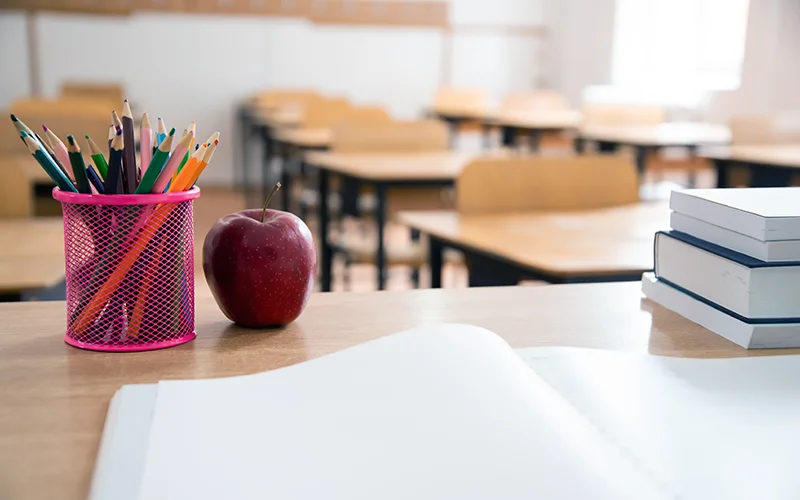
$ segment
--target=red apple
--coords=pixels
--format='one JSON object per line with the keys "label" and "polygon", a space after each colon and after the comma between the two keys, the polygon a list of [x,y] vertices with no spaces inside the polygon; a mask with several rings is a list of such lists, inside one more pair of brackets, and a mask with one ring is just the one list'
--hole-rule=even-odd
{"label": "red apple", "polygon": [[309,299],[317,269],[316,250],[309,227],[294,214],[266,208],[279,183],[267,200],[263,209],[246,210],[225,216],[218,220],[206,236],[203,249],[203,270],[211,290],[222,312],[232,321],[242,326],[254,328],[285,325],[293,321],[301,314]]}

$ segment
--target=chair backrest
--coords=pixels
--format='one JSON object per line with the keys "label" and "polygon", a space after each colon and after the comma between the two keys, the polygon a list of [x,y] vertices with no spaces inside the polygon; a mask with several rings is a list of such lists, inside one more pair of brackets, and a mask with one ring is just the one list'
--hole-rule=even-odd
{"label": "chair backrest", "polygon": [[392,122],[392,119],[386,110],[382,107],[374,105],[366,105],[364,106],[352,106],[346,113],[342,123],[368,124],[385,123]]}
{"label": "chair backrest", "polygon": [[506,110],[560,110],[567,109],[567,102],[565,98],[561,93],[550,90],[539,90],[535,91],[508,94],[501,105],[501,109]]}
{"label": "chair backrest", "polygon": [[75,82],[64,82],[61,86],[59,98],[63,100],[96,100],[103,101],[114,107],[120,106],[124,98],[124,89],[122,85],[118,83]]}
{"label": "chair backrest", "polygon": [[731,133],[731,143],[736,144],[800,144],[800,111],[788,111],[777,114],[751,115],[742,115],[732,117],[729,122]]}
{"label": "chair backrest", "polygon": [[380,123],[367,123],[345,122],[333,127],[333,135],[331,145],[331,151],[351,153],[392,153],[415,152],[436,152],[448,150],[448,132],[445,124],[438,121],[426,120],[419,121],[392,121]]}
{"label": "chair backrest", "polygon": [[642,105],[602,104],[585,104],[583,108],[583,125],[612,125],[616,126],[657,125],[666,121],[666,111],[662,106]]}
{"label": "chair backrest", "polygon": [[456,182],[456,205],[459,212],[465,214],[524,212],[546,210],[569,210],[603,208],[639,202],[639,186],[635,167],[630,161],[614,156],[596,156],[496,158],[477,159],[466,166]]}
{"label": "chair backrest", "polygon": [[289,105],[306,106],[323,99],[317,92],[307,90],[295,89],[279,89],[277,90],[270,90],[262,92],[256,95],[254,99],[254,103],[257,107],[265,109],[274,109]]}
{"label": "chair backrest", "polygon": [[346,98],[327,98],[314,102],[310,102],[304,107],[301,120],[299,126],[303,128],[326,128],[331,127],[343,121],[353,108],[352,104]]}
{"label": "chair backrest", "polygon": [[[22,99],[14,102],[9,112],[15,114],[33,130],[42,135],[42,124],[51,129],[66,143],[66,135],[73,135],[79,139],[82,149],[86,148],[84,136],[89,134],[99,144],[103,144],[108,138],[108,128],[111,121],[111,109],[107,101],[84,100],[63,100]],[[0,154],[24,154],[28,152],[10,122],[8,125],[0,128]]]}
{"label": "chair backrest", "polygon": [[484,91],[480,89],[465,89],[443,88],[438,90],[435,96],[433,106],[433,111],[446,112],[475,111],[481,111],[488,108],[489,102],[488,97]]}

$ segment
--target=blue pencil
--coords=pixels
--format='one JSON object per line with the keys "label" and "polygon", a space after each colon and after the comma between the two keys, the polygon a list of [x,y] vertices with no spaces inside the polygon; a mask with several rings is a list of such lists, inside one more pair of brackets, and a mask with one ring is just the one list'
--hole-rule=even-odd
{"label": "blue pencil", "polygon": [[20,135],[27,146],[30,152],[39,163],[49,176],[58,186],[63,191],[68,191],[77,193],[78,191],[72,183],[55,163],[52,159],[46,152],[42,150],[40,144],[31,136],[23,130]]}
{"label": "blue pencil", "polygon": [[105,194],[105,189],[103,181],[92,165],[86,166],[86,171],[88,179],[95,188],[99,194]]}

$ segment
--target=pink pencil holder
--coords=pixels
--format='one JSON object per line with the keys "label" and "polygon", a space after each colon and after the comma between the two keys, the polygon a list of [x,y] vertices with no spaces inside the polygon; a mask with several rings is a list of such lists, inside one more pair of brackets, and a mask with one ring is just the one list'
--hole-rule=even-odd
{"label": "pink pencil holder", "polygon": [[67,322],[65,342],[79,348],[101,351],[138,351],[165,348],[188,342],[196,336],[194,329],[194,266],[193,201],[201,194],[197,187],[185,192],[139,195],[97,195],[70,193],[54,188],[52,197],[61,202],[64,222]]}

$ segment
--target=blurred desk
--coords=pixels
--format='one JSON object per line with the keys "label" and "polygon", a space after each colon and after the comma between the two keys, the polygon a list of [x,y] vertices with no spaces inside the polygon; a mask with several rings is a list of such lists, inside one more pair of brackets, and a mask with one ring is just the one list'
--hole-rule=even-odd
{"label": "blurred desk", "polygon": [[386,203],[388,189],[423,187],[439,188],[452,185],[463,168],[479,155],[450,152],[433,153],[373,154],[311,152],[305,155],[305,162],[308,166],[319,169],[319,237],[322,250],[321,266],[321,287],[323,291],[331,291],[331,272],[332,250],[327,236],[329,217],[328,199],[329,189],[329,174],[334,173],[360,184],[374,185],[376,198],[375,219],[377,234],[376,262],[378,287],[381,291],[385,286],[384,230],[386,221]]}
{"label": "blurred desk", "polygon": [[0,219],[0,239],[3,243],[0,247],[0,294],[6,300],[20,300],[25,293],[52,287],[62,282],[64,278],[64,256],[63,223],[62,218],[26,218],[24,219]]}
{"label": "blurred desk", "polygon": [[719,148],[710,148],[703,150],[700,156],[711,160],[717,173],[717,187],[730,187],[729,170],[734,167],[744,167],[750,172],[750,185],[754,187],[784,187],[790,185],[792,175],[800,174],[800,144],[794,145],[757,145],[749,146],[741,145]]}
{"label": "blurred desk", "polygon": [[582,113],[576,110],[541,109],[543,110],[508,110],[485,113],[481,120],[485,135],[488,127],[497,126],[501,129],[502,142],[504,146],[513,147],[516,141],[517,131],[524,131],[528,133],[530,149],[534,152],[538,151],[542,133],[553,132],[561,132],[575,129],[580,125],[582,118]]}
{"label": "blurred desk", "polygon": [[597,142],[599,149],[604,152],[614,152],[618,146],[630,146],[634,148],[637,168],[641,176],[646,170],[647,153],[663,147],[685,147],[694,156],[698,147],[709,145],[723,145],[730,142],[730,130],[725,126],[702,123],[686,123],[676,122],[657,125],[639,126],[588,126],[580,128],[575,143],[575,151],[582,154],[586,141]]}
{"label": "blurred desk", "polygon": [[669,209],[667,203],[639,203],[627,206],[585,211],[463,216],[454,211],[412,212],[401,212],[396,216],[398,221],[429,236],[429,261],[433,287],[441,287],[442,252],[446,246],[465,252],[469,266],[469,286],[515,285],[522,279],[543,280],[552,283],[566,283],[640,280],[643,272],[652,271],[654,232],[669,228]]}

